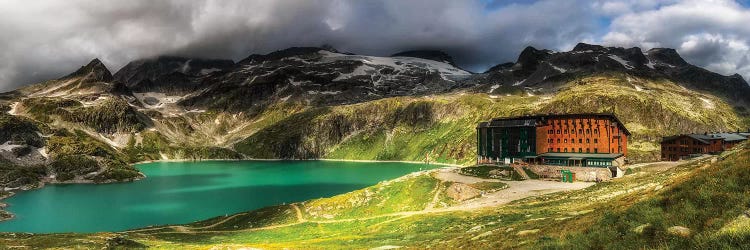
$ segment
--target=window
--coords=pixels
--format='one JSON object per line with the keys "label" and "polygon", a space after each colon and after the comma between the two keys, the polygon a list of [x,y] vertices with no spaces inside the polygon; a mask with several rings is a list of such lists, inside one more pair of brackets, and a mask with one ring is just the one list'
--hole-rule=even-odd
{"label": "window", "polygon": [[569,133],[574,134],[575,134],[575,129],[573,129],[569,130],[572,131]]}
{"label": "window", "polygon": [[594,129],[594,134],[598,134],[598,129]]}
{"label": "window", "polygon": [[557,152],[560,152],[560,148],[557,148]]}
{"label": "window", "polygon": [[586,153],[589,153],[590,151],[590,149],[588,147],[586,150]]}
{"label": "window", "polygon": [[557,131],[557,134],[561,134],[561,130],[559,128]]}
{"label": "window", "polygon": [[586,143],[590,143],[590,139],[587,138],[586,141]]}
{"label": "window", "polygon": [[564,139],[564,143],[568,143],[568,139]]}
{"label": "window", "polygon": [[571,139],[571,143],[574,144],[575,143],[575,139]]}
{"label": "window", "polygon": [[594,143],[598,143],[598,139],[595,138],[594,141]]}
{"label": "window", "polygon": [[548,152],[553,152],[553,148],[548,148]]}
{"label": "window", "polygon": [[558,137],[557,142],[558,143],[560,143],[560,139]]}
{"label": "window", "polygon": [[598,153],[598,148],[594,148],[594,153]]}
{"label": "window", "polygon": [[590,129],[586,129],[586,134],[590,134],[591,132],[591,130]]}
{"label": "window", "polygon": [[578,133],[580,134],[583,134],[583,130],[581,129],[580,128]]}
{"label": "window", "polygon": [[553,134],[553,130],[548,130],[548,134]]}
{"label": "window", "polygon": [[579,148],[578,151],[580,153],[582,153],[582,148]]}
{"label": "window", "polygon": [[567,154],[568,150],[567,147],[566,149],[565,147],[564,152],[566,152]]}
{"label": "window", "polygon": [[564,134],[568,134],[568,130],[566,129],[562,132],[564,132]]}
{"label": "window", "polygon": [[579,143],[583,143],[582,139],[579,139]]}

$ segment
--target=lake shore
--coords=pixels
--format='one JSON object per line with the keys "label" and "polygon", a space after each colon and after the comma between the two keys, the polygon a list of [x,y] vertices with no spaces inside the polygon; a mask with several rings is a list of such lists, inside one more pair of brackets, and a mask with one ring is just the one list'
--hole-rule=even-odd
{"label": "lake shore", "polygon": [[[342,159],[198,159],[166,159],[162,160],[154,160],[142,161],[130,164],[131,166],[135,166],[141,164],[160,162],[202,162],[225,161],[233,161],[237,162],[244,161],[318,161],[341,162],[351,162],[374,163],[382,162],[383,163],[396,163],[419,164],[423,164],[455,168],[466,167],[463,165],[447,163],[433,162],[407,161],[387,160],[383,161],[379,160],[364,160]],[[109,180],[102,182],[95,182],[88,180],[70,180],[62,182],[56,181],[53,179],[46,178],[32,188],[20,188],[4,191],[8,194],[0,196],[0,213],[7,216],[0,216],[0,223],[15,218],[15,215],[5,210],[8,205],[7,203],[3,203],[2,201],[13,196],[19,191],[25,191],[43,188],[49,184],[103,184],[125,182],[132,182],[148,178],[145,174],[141,173],[141,176],[137,178],[119,181],[115,180]],[[424,170],[416,172],[417,173],[431,170]]]}
{"label": "lake shore", "polygon": [[142,161],[130,164],[133,166],[141,164],[160,162],[197,162],[224,161],[322,161],[345,162],[357,162],[376,163],[380,162],[385,163],[400,163],[419,164],[436,165],[452,167],[465,167],[468,165],[464,165],[449,163],[434,162],[412,161],[386,160],[367,160],[345,159],[329,159],[325,158],[319,159],[260,159],[256,158],[242,159],[234,159],[228,158],[226,159],[198,159],[200,160],[192,159],[174,159],[152,160]]}

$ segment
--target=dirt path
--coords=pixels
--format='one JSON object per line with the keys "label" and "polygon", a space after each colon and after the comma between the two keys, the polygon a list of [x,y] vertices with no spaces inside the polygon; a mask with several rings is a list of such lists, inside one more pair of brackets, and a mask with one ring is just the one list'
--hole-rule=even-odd
{"label": "dirt path", "polygon": [[[458,205],[445,208],[434,208],[434,204],[437,200],[439,196],[439,188],[445,181],[458,182],[469,184],[479,182],[499,182],[499,180],[485,179],[461,175],[451,171],[443,170],[439,170],[434,176],[441,181],[435,187],[436,191],[431,203],[428,204],[423,210],[398,212],[377,215],[365,217],[325,220],[308,220],[304,218],[298,204],[290,204],[295,211],[297,220],[296,222],[263,227],[230,231],[233,232],[247,232],[273,229],[292,226],[308,223],[324,224],[339,223],[368,220],[390,217],[395,217],[374,225],[379,225],[412,216],[419,215],[460,211],[469,211],[477,209],[502,205],[519,199],[562,191],[576,190],[585,188],[595,184],[590,182],[582,182],[566,183],[551,181],[532,180],[520,181],[511,181],[503,182],[509,185],[508,188],[491,193],[482,195],[481,197],[466,201]],[[173,226],[140,230],[128,231],[129,232],[141,232],[167,228],[171,228],[175,230],[174,232],[161,232],[170,234],[177,233],[208,233],[227,232],[229,231],[208,230],[228,221],[236,216],[243,215],[244,213],[231,216],[223,220],[207,226],[199,227]]]}
{"label": "dirt path", "polygon": [[562,191],[579,190],[596,184],[592,182],[582,182],[566,183],[553,181],[531,180],[527,180],[523,181],[510,181],[504,182],[510,187],[496,192],[485,194],[478,198],[466,201],[456,207],[469,210],[472,209],[495,206],[508,203],[512,201],[534,196],[542,195]]}
{"label": "dirt path", "polygon": [[301,223],[302,222],[306,222],[307,220],[303,218],[301,211],[297,204],[291,204],[291,206],[295,209],[297,220],[297,221]]}

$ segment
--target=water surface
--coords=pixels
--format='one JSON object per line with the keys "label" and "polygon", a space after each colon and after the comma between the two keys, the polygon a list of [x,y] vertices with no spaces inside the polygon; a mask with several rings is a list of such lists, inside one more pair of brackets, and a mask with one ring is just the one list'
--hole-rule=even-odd
{"label": "water surface", "polygon": [[146,175],[146,179],[130,183],[98,184],[76,184],[48,185],[44,188],[28,191],[23,191],[4,201],[9,204],[7,210],[16,215],[14,219],[0,223],[0,231],[47,233],[56,232],[84,232],[117,231],[153,225],[179,224],[280,204],[336,195],[373,185],[380,181],[396,178],[412,172],[435,167],[430,165],[401,163],[340,162],[332,161],[208,161],[204,162],[157,162],[136,165]]}

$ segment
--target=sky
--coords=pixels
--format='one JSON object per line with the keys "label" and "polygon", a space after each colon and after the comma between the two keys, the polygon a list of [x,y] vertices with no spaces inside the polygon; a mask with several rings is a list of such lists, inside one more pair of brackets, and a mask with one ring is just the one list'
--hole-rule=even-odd
{"label": "sky", "polygon": [[481,72],[494,65],[515,60],[522,49],[527,46],[562,51],[570,50],[579,42],[625,47],[638,46],[645,50],[657,47],[675,48],[688,62],[725,75],[737,73],[750,80],[750,0],[538,0],[534,1],[508,0],[398,0],[368,1],[326,0],[215,0],[196,1],[166,0],[159,1],[141,0],[116,1],[88,0],[1,0],[0,8],[0,91],[8,91],[27,84],[60,77],[98,57],[113,73],[132,60],[163,55],[240,60],[254,53],[266,53],[294,46],[315,46],[330,45],[339,50],[360,54],[386,56],[401,51],[417,49],[438,49],[452,55],[460,66],[473,71]]}

